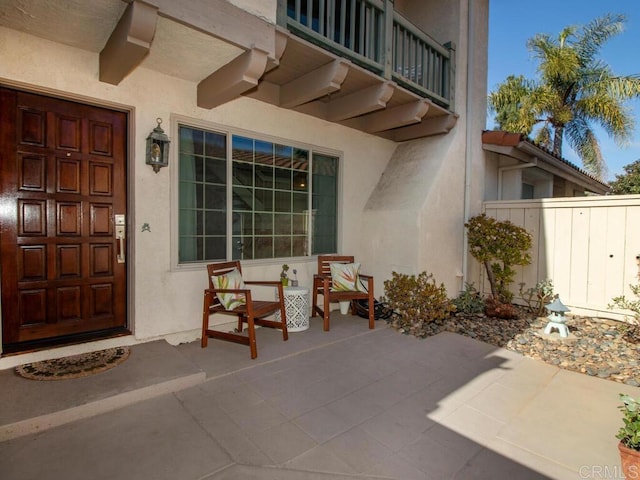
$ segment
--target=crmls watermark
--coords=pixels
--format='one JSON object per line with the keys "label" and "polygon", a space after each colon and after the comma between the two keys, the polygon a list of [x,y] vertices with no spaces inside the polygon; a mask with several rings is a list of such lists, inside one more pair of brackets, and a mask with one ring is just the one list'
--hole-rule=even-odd
{"label": "crmls watermark", "polygon": [[[623,472],[622,467],[618,466],[598,465],[582,465],[579,470],[579,479],[600,480],[625,480],[625,476]],[[630,467],[629,474],[626,480],[640,480],[640,467],[633,465]]]}

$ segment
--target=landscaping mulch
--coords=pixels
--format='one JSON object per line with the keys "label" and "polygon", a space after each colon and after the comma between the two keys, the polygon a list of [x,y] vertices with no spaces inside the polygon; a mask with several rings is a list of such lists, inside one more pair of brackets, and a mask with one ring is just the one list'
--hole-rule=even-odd
{"label": "landscaping mulch", "polygon": [[425,324],[417,328],[408,329],[390,320],[390,325],[403,333],[424,337],[447,331],[463,335],[540,360],[562,368],[634,386],[640,386],[640,341],[637,332],[630,331],[629,325],[618,321],[573,315],[566,316],[570,334],[568,338],[562,338],[558,333],[544,334],[544,329],[549,320],[543,317],[536,317],[522,309],[518,318],[510,320],[496,318],[478,314],[457,314],[443,321]]}

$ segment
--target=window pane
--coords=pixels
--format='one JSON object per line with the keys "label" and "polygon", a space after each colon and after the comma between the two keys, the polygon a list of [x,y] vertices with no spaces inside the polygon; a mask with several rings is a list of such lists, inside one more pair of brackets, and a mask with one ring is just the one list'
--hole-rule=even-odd
{"label": "window pane", "polygon": [[273,178],[274,172],[274,168],[260,165],[255,165],[255,186],[259,187],[272,188],[274,184]]}
{"label": "window pane", "polygon": [[299,170],[308,170],[309,156],[309,151],[304,149],[294,148],[293,153],[293,168]]}
{"label": "window pane", "polygon": [[307,250],[307,245],[306,236],[296,236],[292,238],[292,256],[304,256],[308,255]]}
{"label": "window pane", "polygon": [[182,126],[179,128],[180,136],[180,140],[179,151],[182,153],[190,153],[199,155],[203,155],[203,145],[204,133],[203,131],[192,128]]}
{"label": "window pane", "polygon": [[294,234],[307,234],[307,219],[309,217],[305,214],[303,215],[292,215],[292,226]]}
{"label": "window pane", "polygon": [[226,221],[227,186],[226,135],[214,132],[210,132],[180,125],[180,161],[179,172],[180,176],[179,187],[179,262],[193,262],[226,258]]}
{"label": "window pane", "polygon": [[308,210],[308,196],[306,193],[302,194],[298,193],[293,193],[293,212],[298,213],[302,213]]}
{"label": "window pane", "polygon": [[274,230],[276,235],[291,235],[291,224],[292,220],[291,215],[285,214],[275,214],[275,226]]}
{"label": "window pane", "polygon": [[264,189],[255,189],[255,211],[273,211],[273,191]]}
{"label": "window pane", "polygon": [[202,250],[202,237],[180,237],[179,242],[179,262],[188,262],[199,261],[203,259]]}
{"label": "window pane", "polygon": [[273,237],[256,237],[254,243],[254,258],[258,259],[261,258],[274,258],[273,251]]}
{"label": "window pane", "polygon": [[291,237],[274,237],[274,257],[291,257],[291,249],[292,241]]}
{"label": "window pane", "polygon": [[283,190],[292,190],[292,171],[288,169],[275,168],[275,188]]}
{"label": "window pane", "polygon": [[232,255],[234,260],[246,260],[254,258],[253,253],[253,241],[251,238],[243,237],[233,237],[233,251]]}
{"label": "window pane", "polygon": [[180,179],[183,181],[196,181],[196,162],[201,162],[201,158],[186,154],[181,154],[179,159],[180,165]]}
{"label": "window pane", "polygon": [[314,153],[313,160],[313,194],[312,203],[314,212],[313,227],[313,254],[332,253],[337,252],[337,208],[337,182],[338,158]]}
{"label": "window pane", "polygon": [[222,160],[205,158],[205,170],[204,181],[208,183],[226,184],[226,161]]}
{"label": "window pane", "polygon": [[233,235],[253,235],[253,213],[233,213]]}
{"label": "window pane", "polygon": [[260,235],[273,235],[273,214],[264,214],[256,213],[254,217],[255,227],[255,234]]}
{"label": "window pane", "polygon": [[273,143],[257,140],[255,140],[255,156],[254,154],[255,163],[270,165],[274,165],[274,147]]}
{"label": "window pane", "polygon": [[206,211],[204,215],[205,215],[205,235],[225,235],[226,231],[226,211]]}
{"label": "window pane", "polygon": [[220,159],[226,159],[226,135],[221,134],[212,132],[205,132],[205,152],[204,154],[208,157],[216,157]]}
{"label": "window pane", "polygon": [[181,209],[179,215],[179,230],[182,235],[192,235],[194,236],[202,233],[198,228],[202,225],[197,221],[197,217],[200,212],[195,210]]}
{"label": "window pane", "polygon": [[253,169],[253,165],[239,162],[233,162],[233,184],[236,185],[253,186],[253,180],[254,176]]}
{"label": "window pane", "polygon": [[275,212],[292,212],[292,196],[291,192],[287,192],[275,191]]}
{"label": "window pane", "polygon": [[222,260],[226,260],[226,239],[223,235],[223,237],[205,237],[204,241],[205,247],[204,258],[208,260],[218,259]]}
{"label": "window pane", "polygon": [[233,210],[245,210],[249,211],[253,210],[253,189],[247,188],[233,187]]}
{"label": "window pane", "polygon": [[202,205],[198,203],[198,198],[197,191],[202,189],[202,185],[197,184],[188,182],[180,182],[179,187],[179,200],[181,208],[192,208],[201,207]]}
{"label": "window pane", "polygon": [[232,158],[236,160],[248,162],[253,162],[253,140],[249,138],[237,136],[233,136],[232,145]]}
{"label": "window pane", "polygon": [[204,204],[206,209],[220,209],[222,210],[226,209],[226,186],[210,185],[205,185],[205,202]]}
{"label": "window pane", "polygon": [[297,191],[304,191],[304,192],[308,191],[309,186],[308,177],[308,173],[305,171],[294,171],[293,176],[293,189]]}
{"label": "window pane", "polygon": [[281,145],[275,144],[275,165],[279,167],[291,168],[292,162],[292,156],[293,148],[288,146]]}
{"label": "window pane", "polygon": [[[231,136],[231,149],[227,149],[227,135],[193,127],[179,126],[179,256],[180,262],[199,262],[232,258],[241,260],[310,255],[314,253],[334,253],[337,245],[337,188],[338,158],[283,144],[242,136]],[[230,211],[226,205],[230,187],[233,206]],[[231,168],[232,185],[227,185],[228,169]],[[310,207],[314,214],[314,222],[309,221]],[[231,233],[226,229],[231,220]],[[314,252],[309,251],[313,242]],[[226,251],[229,243],[232,250]],[[230,150],[231,158],[226,158]]]}

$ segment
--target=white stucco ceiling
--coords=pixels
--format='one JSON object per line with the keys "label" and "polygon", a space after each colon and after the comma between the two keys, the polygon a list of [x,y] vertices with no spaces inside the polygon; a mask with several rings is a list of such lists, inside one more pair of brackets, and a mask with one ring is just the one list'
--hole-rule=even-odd
{"label": "white stucco ceiling", "polygon": [[[73,47],[97,53],[102,50],[128,4],[121,0],[0,0],[0,25]],[[150,52],[140,66],[190,81],[200,81],[235,57],[242,53],[242,49],[184,25],[160,16],[157,23],[155,35]]]}

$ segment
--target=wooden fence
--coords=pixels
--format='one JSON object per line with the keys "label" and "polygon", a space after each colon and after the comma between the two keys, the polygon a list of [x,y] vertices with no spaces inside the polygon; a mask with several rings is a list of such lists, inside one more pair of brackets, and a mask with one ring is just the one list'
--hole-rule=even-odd
{"label": "wooden fence", "polygon": [[[518,301],[519,283],[524,282],[526,289],[535,286],[538,281],[549,279],[553,280],[554,290],[574,313],[623,320],[626,312],[607,308],[612,298],[622,294],[635,299],[628,286],[640,282],[640,195],[628,195],[509,201],[497,201],[485,202],[484,210],[487,215],[500,220],[508,220],[527,229],[533,236],[532,263],[525,267],[519,267],[513,290]],[[488,291],[488,283],[482,280],[483,291]]]}

